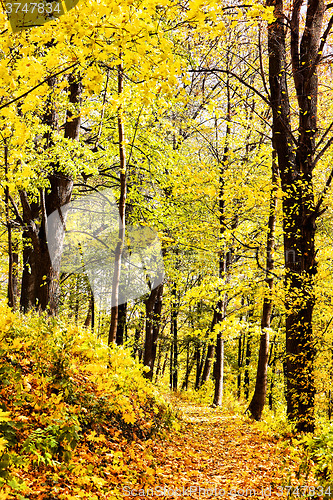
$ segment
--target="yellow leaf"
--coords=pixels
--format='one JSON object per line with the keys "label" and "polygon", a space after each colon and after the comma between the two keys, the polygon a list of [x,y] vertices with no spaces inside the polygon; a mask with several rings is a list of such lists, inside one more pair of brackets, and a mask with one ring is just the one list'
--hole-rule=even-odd
{"label": "yellow leaf", "polygon": [[128,413],[124,415],[123,416],[123,420],[126,422],[124,423],[129,423],[134,424],[136,420],[134,413]]}

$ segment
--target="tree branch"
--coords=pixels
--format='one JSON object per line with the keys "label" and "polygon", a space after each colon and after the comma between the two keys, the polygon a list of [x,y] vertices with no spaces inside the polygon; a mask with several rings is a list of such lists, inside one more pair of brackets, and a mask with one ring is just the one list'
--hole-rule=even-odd
{"label": "tree branch", "polygon": [[50,79],[55,77],[61,74],[78,65],[79,63],[78,61],[56,73],[49,76],[41,82],[32,88],[21,95],[4,104],[0,106],[0,110],[18,101],[19,101],[44,84],[49,82]]}

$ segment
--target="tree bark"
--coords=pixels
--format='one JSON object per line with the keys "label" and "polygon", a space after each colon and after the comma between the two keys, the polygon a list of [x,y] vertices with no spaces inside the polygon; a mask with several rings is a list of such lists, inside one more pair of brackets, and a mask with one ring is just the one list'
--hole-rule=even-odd
{"label": "tree bark", "polygon": [[215,349],[215,345],[210,343],[208,346],[206,358],[202,375],[201,381],[201,385],[202,385],[207,382],[208,382],[210,375],[211,370],[212,362],[214,358]]}
{"label": "tree bark", "polygon": [[291,34],[290,50],[295,89],[297,94],[299,125],[297,139],[292,135],[290,119],[290,106],[287,84],[286,35],[285,27],[286,19],[282,0],[267,0],[267,5],[274,7],[275,20],[268,28],[269,79],[273,117],[273,139],[276,149],[283,193],[283,219],[285,262],[286,270],[285,280],[286,292],[286,351],[287,391],[287,413],[290,420],[296,422],[297,431],[312,432],[314,428],[314,399],[315,395],[314,372],[315,348],[312,327],[312,317],[315,300],[314,293],[314,277],[317,271],[317,265],[315,259],[315,221],[318,215],[318,210],[314,204],[312,172],[314,167],[315,137],[317,129],[317,109],[318,87],[317,67],[321,57],[322,47],[320,41],[325,5],[322,0],[309,0],[306,9],[305,29],[300,37],[300,16],[302,0],[294,0],[290,20]]}
{"label": "tree bark", "polygon": [[144,365],[149,368],[149,371],[145,373],[145,377],[152,380],[156,353],[156,346],[158,337],[160,317],[160,313],[162,305],[163,284],[161,284],[152,290],[148,298],[145,302],[146,308],[146,330],[144,352]]}
{"label": "tree bark", "polygon": [[174,344],[173,346],[173,341],[171,341],[170,346],[170,354],[169,371],[169,386],[172,391],[173,388],[173,350]]}
{"label": "tree bark", "polygon": [[198,341],[195,346],[195,350],[196,368],[196,373],[195,386],[195,390],[198,390],[200,385],[200,378],[203,364],[202,361],[204,354],[200,352],[200,345]]}
{"label": "tree bark", "polygon": [[143,328],[143,319],[144,321],[143,315],[140,314],[139,322],[135,327],[134,341],[133,350],[132,356],[135,358],[136,354],[139,350],[139,346],[141,334],[141,332]]}
{"label": "tree bark", "polygon": [[88,307],[88,311],[87,315],[84,325],[86,327],[92,326],[91,327],[92,332],[94,330],[95,314],[95,304],[93,292],[90,286],[90,294]]}
{"label": "tree bark", "polygon": [[277,205],[277,192],[278,170],[276,160],[276,153],[273,149],[272,166],[272,186],[270,196],[270,208],[268,226],[266,252],[266,280],[268,287],[268,292],[264,298],[261,322],[261,332],[259,353],[255,389],[253,396],[248,409],[254,419],[258,421],[261,420],[262,412],[266,401],[267,383],[267,374],[269,350],[269,333],[273,304],[272,293],[274,284],[274,280],[272,272],[274,268],[273,252],[274,248],[275,234],[276,211]]}
{"label": "tree bark", "polygon": [[[219,162],[219,232],[220,240],[223,241],[223,237],[225,230],[225,212],[224,189],[224,177],[225,167],[228,163],[229,141],[231,130],[230,124],[231,118],[231,101],[229,76],[227,76],[226,88],[227,92],[227,120],[224,149],[222,159],[217,155]],[[213,404],[215,406],[222,406],[224,375],[224,341],[221,332],[217,333],[216,348],[215,350],[216,354],[215,367],[214,371],[215,385]],[[231,250],[225,251],[221,249],[219,253],[219,278],[223,279],[227,283],[231,277],[229,273],[232,259],[232,254]],[[224,293],[224,297],[218,301],[216,311],[216,324],[221,324],[226,317],[228,298],[227,293]],[[218,129],[216,124],[216,145],[218,145]],[[227,60],[227,67],[229,65]]]}
{"label": "tree bark", "polygon": [[242,354],[243,352],[242,345],[242,341],[243,333],[241,333],[238,340],[238,364],[237,383],[237,398],[240,399],[241,395],[241,384],[242,380],[241,373],[241,369],[243,365],[243,358]]}
{"label": "tree bark", "polygon": [[252,352],[251,350],[251,346],[252,336],[250,332],[248,332],[246,347],[245,360],[244,382],[244,396],[247,401],[249,398],[249,388],[250,384],[249,367],[251,359]]}
{"label": "tree bark", "polygon": [[[119,106],[117,114],[118,139],[119,145],[120,171],[120,187],[119,210],[119,223],[118,242],[115,251],[115,258],[114,271],[112,283],[112,299],[111,318],[108,341],[109,345],[116,342],[118,315],[119,287],[120,283],[120,278],[122,255],[125,237],[125,218],[126,196],[127,185],[126,168],[126,159],[125,142],[124,125],[121,106]],[[121,96],[123,92],[123,87],[124,77],[122,63],[118,67],[118,95]]]}
{"label": "tree bark", "polygon": [[126,324],[127,308],[127,302],[124,303],[119,305],[118,308],[118,320],[117,325],[116,340],[116,344],[119,345],[123,345],[124,341]]}
{"label": "tree bark", "polygon": [[271,379],[269,392],[268,399],[269,409],[272,410],[273,408],[273,392],[275,381],[276,361],[277,358],[274,349],[275,341],[275,337],[272,344],[271,342],[271,346],[269,358],[269,366],[271,365],[272,366]]}
{"label": "tree bark", "polygon": [[[16,302],[15,282],[14,273],[14,259],[13,252],[12,229],[12,222],[10,219],[9,196],[9,189],[8,184],[5,188],[5,212],[7,232],[8,254],[8,275],[7,296],[7,300],[8,306],[15,310]],[[5,173],[5,179],[8,183],[8,147],[5,139],[4,153]]]}
{"label": "tree bark", "polygon": [[178,387],[178,330],[177,319],[177,315],[175,312],[172,319],[173,341],[173,385],[172,387],[174,391],[177,391]]}
{"label": "tree bark", "polygon": [[220,332],[217,336],[216,347],[216,353],[215,376],[215,385],[213,405],[216,406],[221,406],[223,397],[223,386],[224,364],[224,341]]}
{"label": "tree bark", "polygon": [[[24,236],[27,240],[28,245],[23,251],[23,269],[21,293],[21,306],[24,311],[34,306],[42,310],[47,310],[51,314],[56,314],[60,292],[59,284],[60,266],[64,237],[64,227],[66,216],[61,212],[61,208],[70,202],[73,186],[72,178],[59,171],[58,166],[54,164],[52,173],[48,178],[51,187],[46,193],[44,189],[40,189],[40,204],[30,203],[26,192],[20,192],[21,201],[23,212],[23,221],[27,229],[24,232]],[[45,135],[46,147],[50,147],[52,143],[52,132],[58,130],[58,116],[54,105],[50,100],[44,119],[45,123],[49,128]],[[65,127],[65,137],[76,141],[79,137],[81,119],[79,113],[74,115],[72,111],[68,109]],[[49,226],[48,230],[52,235],[56,252],[55,261],[51,263],[47,242],[47,217],[56,211],[60,212],[61,224],[57,224],[53,227]],[[79,106],[81,101],[82,85],[79,76],[69,75],[69,103]],[[49,84],[51,88],[55,83],[55,79],[50,79]],[[41,220],[40,227],[37,222],[39,216]]]}
{"label": "tree bark", "polygon": [[[209,380],[211,369],[212,363],[214,358],[215,348],[214,344],[209,341],[207,351],[206,357],[204,365],[201,380],[201,384],[199,385],[202,385]],[[217,319],[217,315],[215,311],[214,312],[213,317],[210,328],[210,332],[213,332]]]}

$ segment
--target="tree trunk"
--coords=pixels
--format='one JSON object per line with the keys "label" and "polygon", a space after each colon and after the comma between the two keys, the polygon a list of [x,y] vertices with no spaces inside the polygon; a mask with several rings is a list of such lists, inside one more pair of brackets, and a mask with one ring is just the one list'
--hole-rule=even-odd
{"label": "tree trunk", "polygon": [[159,382],[158,381],[158,378],[161,370],[161,366],[162,356],[163,350],[162,343],[160,343],[158,352],[157,361],[155,376],[155,383]]}
{"label": "tree trunk", "polygon": [[35,299],[36,295],[35,291],[36,283],[36,258],[30,237],[30,231],[23,231],[22,240],[23,238],[23,268],[21,284],[20,309],[25,313],[35,305]]}
{"label": "tree trunk", "polygon": [[190,360],[190,354],[188,349],[188,357],[187,361],[185,377],[182,386],[182,390],[188,390],[189,379],[194,366],[196,361],[196,355],[195,351]]}
{"label": "tree trunk", "polygon": [[272,186],[270,196],[270,212],[269,214],[266,253],[266,281],[268,285],[268,292],[264,298],[261,322],[261,332],[257,372],[255,390],[248,409],[255,420],[260,421],[265,403],[267,388],[267,373],[269,349],[269,334],[268,330],[270,327],[273,304],[272,295],[274,281],[272,272],[274,268],[273,254],[274,246],[277,199],[277,192],[278,170],[276,160],[276,153],[273,149],[272,168]]}
{"label": "tree trunk", "polygon": [[[231,131],[231,100],[229,74],[227,77],[226,83],[227,101],[227,114],[225,138],[223,156],[220,160],[218,152],[217,157],[219,164],[219,234],[220,240],[223,246],[225,227],[225,212],[224,189],[224,175],[226,166],[229,160],[229,142]],[[216,356],[214,373],[215,377],[215,387],[213,403],[214,406],[221,406],[223,397],[224,355],[224,340],[220,331],[217,336],[216,345]],[[230,278],[230,268],[232,260],[232,251],[221,248],[219,252],[219,278],[224,279],[225,283],[228,283]],[[218,301],[216,312],[216,324],[222,323],[226,316],[228,299],[228,294],[224,292],[224,297]],[[218,148],[218,128],[216,123],[215,127],[216,139],[216,144]],[[237,223],[237,218],[231,226],[235,227]],[[227,69],[229,66],[229,59],[227,59]]]}
{"label": "tree trunk", "polygon": [[153,336],[152,355],[153,361],[152,366],[154,370],[154,367],[156,358],[159,333],[160,329],[161,317],[163,301],[162,302],[163,295],[163,291],[164,287],[161,283],[158,288],[158,292],[156,298],[154,306],[153,329]]}
{"label": "tree trunk", "polygon": [[[8,306],[15,310],[16,302],[16,298],[14,278],[14,260],[13,253],[12,230],[12,223],[10,219],[9,196],[9,188],[7,185],[5,188],[5,212],[7,231],[8,253],[8,277],[7,294],[7,298]],[[8,147],[5,139],[4,157],[5,169],[5,179],[8,183]]]}
{"label": "tree trunk", "polygon": [[277,153],[283,193],[283,219],[285,262],[286,270],[285,280],[286,294],[286,334],[287,410],[288,418],[296,423],[297,431],[312,432],[314,428],[314,399],[315,395],[314,372],[315,348],[312,327],[312,317],[315,300],[314,293],[314,277],[317,271],[317,265],[315,259],[315,221],[319,213],[320,202],[315,208],[314,202],[312,173],[314,168],[315,136],[317,129],[317,109],[318,87],[317,68],[328,33],[323,35],[321,44],[322,27],[325,5],[322,0],[309,0],[306,7],[305,26],[302,36],[300,34],[300,14],[303,3],[299,0],[295,0],[292,8],[290,24],[291,32],[290,48],[294,83],[298,100],[298,110],[299,122],[298,137],[294,137],[291,130],[290,111],[287,83],[286,36],[285,26],[287,13],[283,8],[283,0],[267,0],[267,5],[274,7],[275,21],[268,26],[269,79],[273,117],[273,140]]}
{"label": "tree trunk", "polygon": [[214,358],[215,348],[214,344],[209,344],[208,346],[206,358],[202,375],[201,384],[202,385],[207,382],[208,382],[210,375],[211,370],[212,362]]}
{"label": "tree trunk", "polygon": [[[205,361],[202,374],[201,383],[200,385],[202,385],[209,380],[211,369],[212,363],[214,358],[215,348],[214,344],[213,344],[209,341],[206,358]],[[215,324],[216,324],[217,318],[216,312],[214,311],[213,317],[210,328],[209,332],[213,332]]]}
{"label": "tree trunk", "polygon": [[[244,355],[245,336],[245,332],[243,330],[240,334],[238,341],[238,354],[237,363],[238,367],[237,380],[237,398],[240,399],[241,397],[241,383],[242,385],[241,368],[243,367]],[[243,308],[245,303],[244,295],[243,297],[242,295],[241,302],[241,308]],[[243,317],[243,313],[242,311],[240,318],[241,322],[245,318]]]}
{"label": "tree trunk", "polygon": [[162,368],[161,377],[163,378],[165,371],[168,359],[168,353],[167,351],[165,357]]}
{"label": "tree trunk", "polygon": [[178,331],[177,318],[177,314],[174,314],[174,316],[172,320],[173,340],[173,390],[177,392],[178,384]]}
{"label": "tree trunk", "polygon": [[[109,345],[116,342],[118,317],[118,310],[119,292],[120,278],[122,255],[125,238],[125,218],[126,196],[127,185],[126,170],[126,155],[125,146],[124,125],[121,106],[119,106],[117,114],[118,137],[119,145],[120,171],[120,187],[119,210],[119,223],[118,242],[115,251],[115,258],[114,271],[112,283],[112,299],[111,318],[108,342]],[[123,94],[123,85],[124,77],[122,63],[118,67],[118,95]]]}
{"label": "tree trunk", "polygon": [[244,396],[247,401],[249,398],[249,388],[250,384],[249,367],[251,359],[252,352],[251,351],[251,346],[252,336],[249,331],[246,346],[245,362],[244,383]]}
{"label": "tree trunk", "polygon": [[118,320],[117,325],[116,340],[116,344],[119,345],[123,345],[124,341],[125,331],[126,326],[127,306],[127,302],[124,303],[119,305],[118,308]]}
{"label": "tree trunk", "polygon": [[[24,261],[21,294],[21,307],[25,310],[32,306],[36,306],[42,310],[47,310],[51,314],[56,314],[60,292],[59,284],[60,266],[64,237],[64,227],[66,216],[61,212],[61,208],[70,202],[73,186],[73,179],[58,171],[57,165],[53,165],[53,172],[48,178],[51,187],[46,193],[44,189],[40,189],[40,204],[30,203],[26,192],[20,192],[21,202],[23,210],[23,220],[28,230],[24,234],[32,248],[26,248],[23,255]],[[65,137],[76,141],[79,137],[81,119],[78,113],[75,117],[72,111],[68,109],[65,127]],[[54,105],[51,101],[45,115],[45,123],[50,127],[45,135],[46,147],[52,145],[52,132],[58,129],[58,117]],[[79,105],[81,101],[82,85],[79,76],[71,75],[69,79],[69,103]],[[61,222],[47,228],[47,217],[57,210],[61,216]],[[56,252],[55,259],[51,262],[47,241],[47,233],[52,236],[54,248]],[[41,223],[39,228],[35,222],[41,212]],[[51,79],[49,83],[51,87],[55,84],[55,79]]]}
{"label": "tree trunk", "polygon": [[216,406],[221,406],[223,397],[223,386],[224,364],[224,341],[220,332],[217,336],[216,347],[216,351],[215,376],[215,387],[213,405]]}
{"label": "tree trunk", "polygon": [[88,311],[87,315],[84,325],[86,327],[92,326],[91,327],[92,332],[94,330],[95,308],[94,297],[92,289],[90,287],[90,294],[88,307]]}
{"label": "tree trunk", "polygon": [[200,352],[200,346],[199,342],[197,342],[195,348],[196,368],[196,375],[195,386],[195,390],[198,390],[200,385],[200,379],[203,363],[202,364],[203,353]]}
{"label": "tree trunk", "polygon": [[172,391],[173,388],[173,365],[174,367],[173,360],[173,350],[174,344],[173,346],[173,341],[171,341],[170,346],[170,356],[169,369],[170,367],[169,374],[169,386]]}
{"label": "tree trunk", "polygon": [[242,339],[243,333],[241,333],[238,340],[238,364],[237,383],[237,398],[240,399],[241,395],[241,369],[243,364],[242,361]]}
{"label": "tree trunk", "polygon": [[160,311],[162,304],[163,284],[159,284],[156,288],[152,290],[149,297],[145,302],[146,308],[146,330],[144,352],[144,365],[149,368],[149,371],[145,373],[145,377],[152,380],[156,351],[156,345],[159,331]]}
{"label": "tree trunk", "polygon": [[273,408],[273,391],[275,382],[276,362],[276,358],[277,360],[274,350],[274,340],[271,345],[271,349],[269,358],[269,366],[271,362],[272,367],[272,371],[271,378],[269,393],[268,398],[269,409],[272,410]]}
{"label": "tree trunk", "polygon": [[189,367],[190,349],[190,342],[187,343],[186,352],[186,364],[185,377],[181,388],[183,389],[181,390],[188,390]]}
{"label": "tree trunk", "polygon": [[135,329],[134,338],[134,342],[132,355],[135,359],[136,354],[139,350],[139,346],[141,334],[141,332],[143,328],[143,326],[141,322],[143,322],[143,316],[140,315],[139,323],[136,325]]}

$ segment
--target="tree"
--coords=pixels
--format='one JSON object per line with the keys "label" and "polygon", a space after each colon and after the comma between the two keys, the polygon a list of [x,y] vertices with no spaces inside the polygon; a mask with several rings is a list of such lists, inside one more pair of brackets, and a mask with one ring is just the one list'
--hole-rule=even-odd
{"label": "tree", "polygon": [[268,287],[267,293],[264,297],[262,310],[261,325],[261,332],[258,361],[255,390],[248,409],[255,420],[260,420],[265,403],[267,388],[267,372],[269,356],[269,330],[271,321],[273,305],[273,299],[272,295],[274,282],[273,270],[274,266],[273,254],[274,250],[277,203],[277,190],[278,172],[276,160],[276,154],[273,149],[272,166],[272,185],[270,197],[270,210],[268,224],[266,252],[266,280]]}
{"label": "tree", "polygon": [[328,23],[323,34],[322,29],[326,7],[322,0],[308,0],[305,13],[305,23],[302,34],[301,8],[304,3],[300,0],[295,0],[292,6],[290,21],[290,55],[293,73],[293,82],[297,100],[298,136],[294,136],[291,115],[291,98],[288,91],[288,80],[286,26],[287,12],[282,0],[268,0],[267,5],[274,6],[275,21],[268,26],[269,75],[270,95],[273,119],[273,142],[276,149],[283,193],[283,220],[284,238],[286,306],[287,403],[287,412],[290,419],[296,421],[298,431],[314,431],[314,403],[315,391],[314,370],[315,348],[312,320],[315,301],[314,288],[314,278],[317,272],[315,243],[316,221],[319,215],[322,199],[316,204],[314,199],[313,180],[313,172],[316,162],[320,158],[322,150],[318,152],[316,144],[318,109],[318,82],[319,64],[325,44],[333,22],[333,17]]}

